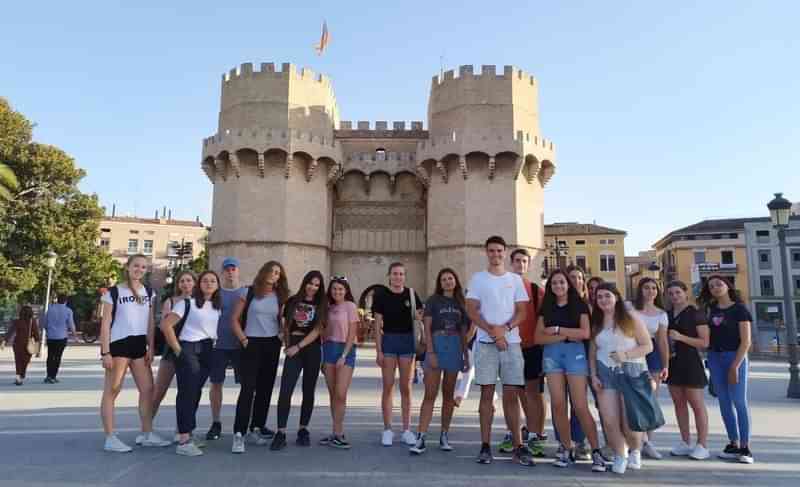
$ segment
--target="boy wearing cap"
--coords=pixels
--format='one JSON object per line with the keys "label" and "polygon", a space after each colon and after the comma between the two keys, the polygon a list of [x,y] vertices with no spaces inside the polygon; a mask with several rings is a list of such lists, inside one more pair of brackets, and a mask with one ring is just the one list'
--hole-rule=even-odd
{"label": "boy wearing cap", "polygon": [[212,424],[206,436],[207,440],[216,440],[220,438],[222,429],[220,418],[223,395],[223,388],[227,366],[232,365],[234,369],[235,382],[239,384],[239,370],[241,347],[239,342],[231,331],[231,325],[233,310],[240,299],[245,299],[247,294],[247,287],[241,286],[239,274],[240,262],[236,257],[226,257],[222,265],[222,285],[220,291],[222,302],[222,309],[218,324],[217,342],[212,353],[212,361],[210,373],[210,399],[212,414]]}

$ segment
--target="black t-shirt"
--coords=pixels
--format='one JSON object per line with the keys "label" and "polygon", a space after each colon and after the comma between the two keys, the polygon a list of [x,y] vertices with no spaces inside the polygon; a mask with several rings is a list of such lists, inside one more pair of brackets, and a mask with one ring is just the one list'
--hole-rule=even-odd
{"label": "black t-shirt", "polygon": [[317,307],[312,301],[309,301],[305,300],[292,300],[284,307],[284,317],[288,324],[289,334],[293,336],[298,336],[305,337],[312,331],[316,323]]}
{"label": "black t-shirt", "polygon": [[[403,293],[395,293],[388,289],[382,291],[376,290],[373,299],[372,309],[373,313],[381,314],[383,318],[383,333],[404,334],[413,333],[413,322],[411,314],[411,309],[410,292],[409,288],[404,288]],[[423,304],[415,290],[414,296],[417,310],[423,310]]]}
{"label": "black t-shirt", "polygon": [[[580,316],[583,314],[590,315],[589,307],[584,301],[579,300],[577,304],[577,309],[571,310],[569,303],[562,306],[557,304],[550,310],[541,309],[541,314],[544,318],[545,327],[551,327],[558,326],[562,328],[580,329]],[[584,345],[588,346],[588,340],[583,340]],[[566,340],[572,342],[575,340]],[[581,342],[580,340],[574,342]]]}
{"label": "black t-shirt", "polygon": [[737,351],[741,341],[739,323],[746,321],[752,322],[752,315],[743,303],[735,303],[724,310],[716,305],[711,307],[708,321],[710,329],[710,349],[713,351]]}
{"label": "black t-shirt", "polygon": [[[698,338],[697,326],[707,325],[706,316],[690,304],[675,316],[673,310],[668,311],[668,330],[675,330],[684,335],[691,338]],[[670,354],[673,359],[678,361],[692,359],[696,357],[699,358],[699,353],[698,349],[683,342],[674,341],[670,339]]]}

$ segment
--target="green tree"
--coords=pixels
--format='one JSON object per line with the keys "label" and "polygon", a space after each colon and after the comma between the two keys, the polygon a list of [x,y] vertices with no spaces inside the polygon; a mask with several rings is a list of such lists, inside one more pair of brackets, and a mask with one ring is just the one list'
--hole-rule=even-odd
{"label": "green tree", "polygon": [[16,194],[19,184],[15,174],[9,166],[2,162],[0,162],[0,204],[12,198]]}
{"label": "green tree", "polygon": [[198,275],[202,272],[208,269],[208,257],[207,250],[205,249],[200,252],[197,257],[189,262],[188,267],[191,271]]}
{"label": "green tree", "polygon": [[0,297],[18,296],[25,300],[40,302],[45,292],[48,270],[44,264],[45,254],[51,250],[59,256],[53,274],[52,293],[73,294],[82,291],[90,293],[104,285],[116,270],[113,259],[96,245],[99,228],[99,221],[103,214],[96,195],[90,195],[80,192],[77,185],[85,175],[84,171],[76,167],[73,159],[57,147],[31,141],[32,124],[22,115],[12,109],[6,100],[0,98],[0,161],[11,169],[16,176],[18,184],[16,191],[3,206],[3,217],[0,224]]}

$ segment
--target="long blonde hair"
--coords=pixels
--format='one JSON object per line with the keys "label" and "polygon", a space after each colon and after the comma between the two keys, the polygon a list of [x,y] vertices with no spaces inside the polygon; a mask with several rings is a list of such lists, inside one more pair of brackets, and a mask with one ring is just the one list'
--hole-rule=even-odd
{"label": "long blonde hair", "polygon": [[147,260],[146,256],[142,254],[135,254],[128,257],[125,267],[124,271],[124,275],[127,287],[128,287],[131,293],[137,301],[141,298],[140,297],[135,289],[134,289],[130,275],[129,268],[133,261],[139,258]]}

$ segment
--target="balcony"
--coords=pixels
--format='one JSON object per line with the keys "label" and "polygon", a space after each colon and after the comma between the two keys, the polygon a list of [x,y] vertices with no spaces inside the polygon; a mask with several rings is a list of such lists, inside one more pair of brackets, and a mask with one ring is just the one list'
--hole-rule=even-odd
{"label": "balcony", "polygon": [[738,265],[735,263],[725,263],[707,262],[697,264],[698,270],[701,275],[708,274],[718,273],[727,274],[736,274],[738,271]]}

